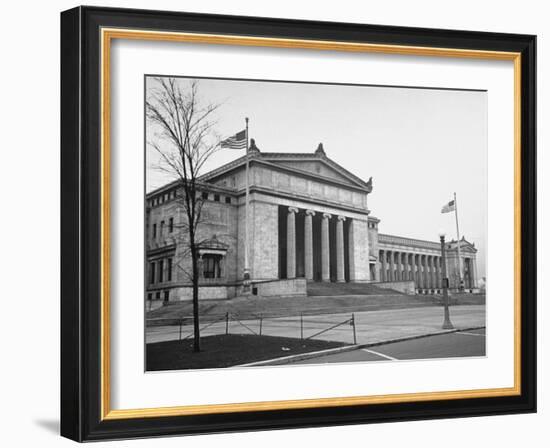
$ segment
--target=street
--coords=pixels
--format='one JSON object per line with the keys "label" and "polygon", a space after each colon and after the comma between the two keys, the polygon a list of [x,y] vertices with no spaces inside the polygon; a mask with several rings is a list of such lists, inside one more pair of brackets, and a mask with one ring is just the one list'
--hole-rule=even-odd
{"label": "street", "polygon": [[402,342],[392,343],[325,356],[298,361],[291,364],[314,364],[377,361],[388,361],[458,357],[485,356],[485,329],[479,329],[419,338]]}

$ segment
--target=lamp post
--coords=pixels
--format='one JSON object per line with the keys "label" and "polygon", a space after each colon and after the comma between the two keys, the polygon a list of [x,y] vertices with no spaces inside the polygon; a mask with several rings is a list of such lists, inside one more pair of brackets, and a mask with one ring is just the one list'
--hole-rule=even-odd
{"label": "lamp post", "polygon": [[445,236],[444,232],[439,234],[440,238],[442,263],[442,280],[444,307],[444,320],[442,328],[445,329],[454,329],[453,325],[450,320],[449,309],[449,299],[448,290],[449,282],[447,276],[446,256],[445,251]]}

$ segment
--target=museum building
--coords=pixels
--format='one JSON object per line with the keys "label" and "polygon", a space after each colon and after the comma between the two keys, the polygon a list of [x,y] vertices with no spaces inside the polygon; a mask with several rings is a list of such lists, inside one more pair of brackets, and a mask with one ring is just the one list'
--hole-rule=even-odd
{"label": "museum building", "polygon": [[[202,204],[201,221],[198,227],[200,297],[204,299],[232,298],[243,293],[243,273],[246,266],[250,272],[251,288],[245,288],[252,294],[294,296],[305,295],[308,282],[334,282],[375,283],[382,287],[400,289],[409,284],[416,293],[438,293],[442,286],[441,243],[379,233],[380,220],[371,215],[367,205],[367,197],[373,191],[372,178],[365,182],[327,157],[322,144],[312,153],[271,153],[259,151],[252,139],[248,154],[209,172],[200,178],[199,193]],[[191,259],[186,238],[185,215],[181,200],[183,192],[182,183],[174,182],[146,194],[147,299],[169,301],[191,299]],[[446,244],[447,270],[451,288],[459,288],[459,243],[464,288],[471,291],[477,289],[476,247],[463,238]],[[247,213],[246,188],[247,156],[248,160],[248,226],[245,226]]]}

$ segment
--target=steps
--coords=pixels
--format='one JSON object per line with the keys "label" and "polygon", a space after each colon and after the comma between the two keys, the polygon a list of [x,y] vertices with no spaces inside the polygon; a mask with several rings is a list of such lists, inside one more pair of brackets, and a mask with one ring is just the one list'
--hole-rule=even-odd
{"label": "steps", "polygon": [[[433,298],[429,297],[410,296],[403,294],[387,293],[385,289],[383,294],[375,294],[365,295],[361,294],[347,295],[307,296],[299,298],[272,297],[268,298],[252,297],[215,301],[211,301],[200,303],[201,322],[206,322],[222,318],[226,312],[239,319],[254,319],[260,316],[264,318],[285,316],[297,318],[300,316],[348,313],[363,311],[373,311],[389,309],[415,308],[421,306],[434,306]],[[185,318],[190,319],[192,315],[192,304],[188,302],[177,302],[147,313],[148,326],[153,325],[155,320],[158,325],[167,325],[177,323],[177,319]]]}
{"label": "steps", "polygon": [[307,287],[307,296],[339,296],[360,295],[364,296],[373,295],[406,295],[394,290],[388,289],[383,289],[369,283],[342,283],[320,282],[308,282]]}

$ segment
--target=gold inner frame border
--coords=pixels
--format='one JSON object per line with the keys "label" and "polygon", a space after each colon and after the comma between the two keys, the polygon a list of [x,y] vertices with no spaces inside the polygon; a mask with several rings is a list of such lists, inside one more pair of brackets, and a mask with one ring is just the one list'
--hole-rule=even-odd
{"label": "gold inner frame border", "polygon": [[[176,32],[167,32],[133,29],[101,28],[101,37],[101,187],[101,334],[100,345],[101,367],[100,377],[101,393],[101,420],[127,419],[259,411],[298,409],[360,405],[511,396],[521,394],[521,238],[521,53],[463,49],[313,40],[273,38]],[[112,39],[121,39],[264,47],[369,53],[514,61],[514,67],[514,387],[483,389],[326,398],[235,403],[126,409],[111,409],[110,330],[110,123],[110,51]]]}

